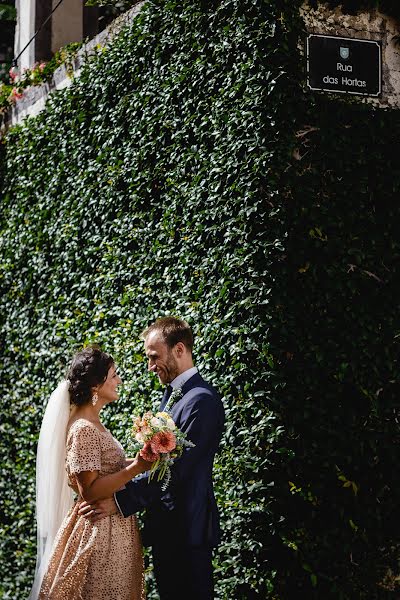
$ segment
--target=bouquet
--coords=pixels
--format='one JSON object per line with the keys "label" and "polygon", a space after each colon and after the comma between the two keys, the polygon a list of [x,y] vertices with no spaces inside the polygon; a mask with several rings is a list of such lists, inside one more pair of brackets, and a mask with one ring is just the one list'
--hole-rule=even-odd
{"label": "bouquet", "polygon": [[134,452],[138,452],[143,459],[153,463],[150,470],[149,483],[158,470],[157,481],[164,479],[161,489],[165,490],[168,486],[171,476],[170,468],[174,461],[181,456],[185,447],[194,447],[195,445],[190,441],[186,439],[186,435],[176,427],[175,423],[168,412],[158,412],[154,415],[151,411],[144,413],[143,417],[134,417],[133,422],[132,434],[133,440],[131,447]]}

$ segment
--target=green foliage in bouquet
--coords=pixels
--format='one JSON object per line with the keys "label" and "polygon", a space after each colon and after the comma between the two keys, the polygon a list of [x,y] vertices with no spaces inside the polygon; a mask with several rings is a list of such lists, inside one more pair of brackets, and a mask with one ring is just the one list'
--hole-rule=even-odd
{"label": "green foliage in bouquet", "polygon": [[[399,379],[398,346],[400,327],[397,305],[400,210],[400,116],[394,111],[378,111],[354,99],[309,93],[304,87],[304,63],[299,48],[304,37],[297,1],[281,0],[157,1],[146,4],[137,18],[106,49],[91,60],[71,87],[52,96],[44,112],[13,130],[0,148],[1,339],[1,480],[0,597],[25,598],[33,575],[35,548],[34,509],[34,459],[39,426],[47,398],[63,374],[70,355],[85,343],[97,341],[116,357],[125,383],[120,401],[106,410],[105,421],[122,443],[134,415],[153,408],[162,392],[148,376],[139,333],[158,315],[173,314],[186,318],[194,326],[197,364],[205,377],[223,393],[228,423],[214,471],[224,539],[215,556],[217,600],[285,599],[379,600],[398,596],[399,567],[398,404]],[[148,572],[149,598],[155,598],[153,580]]]}

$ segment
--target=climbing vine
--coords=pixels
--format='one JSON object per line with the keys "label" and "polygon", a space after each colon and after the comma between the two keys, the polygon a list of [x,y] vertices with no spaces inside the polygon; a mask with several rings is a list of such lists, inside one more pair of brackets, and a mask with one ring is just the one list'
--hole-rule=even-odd
{"label": "climbing vine", "polygon": [[[399,590],[398,462],[399,320],[397,305],[399,267],[400,117],[396,111],[381,111],[353,100],[307,91],[299,40],[304,38],[298,2],[279,0],[223,0],[207,2],[147,2],[137,17],[87,63],[71,86],[51,96],[43,113],[13,129],[0,146],[0,241],[1,397],[0,596],[5,599],[26,597],[33,577],[35,549],[34,502],[35,449],[44,406],[74,350],[94,340],[115,356],[125,383],[119,403],[109,407],[103,418],[122,443],[134,415],[157,402],[161,389],[147,374],[139,332],[159,314],[178,314],[193,324],[197,366],[223,395],[228,422],[214,471],[224,539],[215,556],[216,598],[223,600],[322,598],[346,600],[396,598]],[[148,598],[156,598],[150,560],[147,556]]]}

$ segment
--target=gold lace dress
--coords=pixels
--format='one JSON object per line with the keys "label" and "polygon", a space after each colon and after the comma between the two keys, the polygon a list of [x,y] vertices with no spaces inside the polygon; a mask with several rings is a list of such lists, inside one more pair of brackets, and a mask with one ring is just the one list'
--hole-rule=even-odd
{"label": "gold lace dress", "polygon": [[[94,524],[77,513],[80,500],[79,498],[64,520],[57,534],[48,568],[43,580],[38,600],[144,600],[144,573],[141,540],[135,517],[124,518],[119,513],[103,519]],[[76,472],[98,470],[100,477],[116,472],[125,466],[125,454],[119,442],[115,440],[109,431],[101,432],[91,423],[84,419],[77,419],[70,428],[67,437],[67,450],[66,467],[71,487],[76,488]]]}

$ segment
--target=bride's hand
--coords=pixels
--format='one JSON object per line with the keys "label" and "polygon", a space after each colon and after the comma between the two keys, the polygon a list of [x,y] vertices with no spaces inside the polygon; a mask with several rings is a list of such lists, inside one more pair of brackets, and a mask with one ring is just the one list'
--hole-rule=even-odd
{"label": "bride's hand", "polygon": [[148,461],[144,459],[141,456],[139,451],[136,455],[134,460],[139,468],[141,473],[148,471],[151,469],[153,462]]}
{"label": "bride's hand", "polygon": [[93,523],[111,515],[119,513],[117,506],[113,497],[93,502],[89,504],[88,502],[84,501],[79,504],[78,514],[88,519]]}
{"label": "bride's hand", "polygon": [[139,472],[145,472],[151,469],[151,467],[153,463],[145,460],[140,456],[140,452],[138,452],[134,458],[126,458],[125,461],[125,466],[128,466],[134,463],[138,466],[140,470]]}

